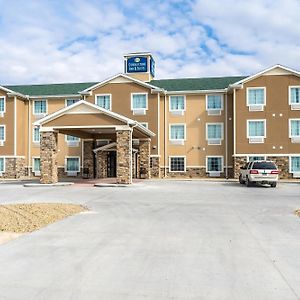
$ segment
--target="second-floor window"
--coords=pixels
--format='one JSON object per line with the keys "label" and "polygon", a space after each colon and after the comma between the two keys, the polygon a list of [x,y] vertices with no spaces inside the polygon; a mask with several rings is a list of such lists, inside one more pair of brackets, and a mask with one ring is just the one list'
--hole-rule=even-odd
{"label": "second-floor window", "polygon": [[138,110],[136,111],[143,110],[147,110],[147,105],[148,107],[147,100],[147,94],[132,94],[132,110]]}
{"label": "second-floor window", "polygon": [[36,143],[40,143],[40,128],[38,127],[34,127],[33,132],[33,142]]}
{"label": "second-floor window", "polygon": [[6,113],[5,112],[5,97],[0,97],[0,114]]}
{"label": "second-floor window", "polygon": [[207,139],[222,139],[223,135],[222,128],[222,124],[207,124]]}
{"label": "second-floor window", "polygon": [[185,126],[182,124],[178,125],[172,124],[174,125],[170,125],[170,140],[185,140]]}
{"label": "second-floor window", "polygon": [[110,94],[107,94],[103,95],[96,95],[96,103],[98,106],[108,110],[111,110],[111,96]]}
{"label": "second-floor window", "polygon": [[4,125],[0,125],[0,141],[3,142],[5,141],[5,126]]}
{"label": "second-floor window", "polygon": [[248,128],[247,137],[249,138],[249,142],[252,143],[263,143],[266,136],[266,124],[265,120],[248,120]]}
{"label": "second-floor window", "polygon": [[300,119],[290,119],[290,131],[289,133],[292,143],[300,143]]}
{"label": "second-floor window", "polygon": [[66,99],[66,106],[69,106],[74,104],[78,102],[80,100],[78,99]]}
{"label": "second-floor window", "polygon": [[185,97],[183,96],[170,96],[170,110],[171,112],[184,111],[185,109]]}
{"label": "second-floor window", "polygon": [[35,100],[34,103],[34,114],[37,115],[46,114],[47,112],[47,101],[45,100]]}

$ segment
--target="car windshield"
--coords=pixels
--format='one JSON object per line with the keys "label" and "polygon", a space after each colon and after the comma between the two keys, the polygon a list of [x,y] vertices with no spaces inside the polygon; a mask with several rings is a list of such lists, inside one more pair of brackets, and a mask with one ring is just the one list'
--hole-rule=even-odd
{"label": "car windshield", "polygon": [[252,169],[277,169],[276,165],[274,163],[270,162],[254,162],[253,165]]}

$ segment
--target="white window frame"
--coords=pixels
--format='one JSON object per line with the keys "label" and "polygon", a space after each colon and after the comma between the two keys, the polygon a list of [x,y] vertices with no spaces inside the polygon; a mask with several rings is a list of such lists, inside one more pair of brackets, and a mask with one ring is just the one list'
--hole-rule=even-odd
{"label": "white window frame", "polygon": [[291,110],[300,110],[300,103],[292,103],[291,100],[291,89],[294,88],[299,88],[300,90],[300,86],[289,86],[289,97],[288,95],[289,104],[291,108]]}
{"label": "white window frame", "polygon": [[[291,118],[293,119],[289,119],[289,137],[292,141],[292,143],[300,143],[300,135],[298,136],[293,136],[291,132],[292,127],[291,125],[292,121],[300,121],[300,118]],[[299,138],[299,142],[298,140]]]}
{"label": "white window frame", "polygon": [[[169,172],[172,173],[181,173],[186,172],[186,156],[182,155],[171,155],[173,156],[169,156]],[[184,158],[184,171],[172,171],[171,168],[171,158]]]}
{"label": "white window frame", "polygon": [[32,174],[33,172],[35,176],[40,176],[41,175],[41,171],[39,170],[35,170],[34,167],[34,160],[36,159],[40,159],[40,157],[38,156],[33,156],[32,159]]}
{"label": "white window frame", "polygon": [[[184,114],[184,113],[186,110],[186,95],[169,95],[169,112],[174,113],[179,113]],[[182,109],[172,109],[171,106],[171,98],[173,97],[183,97],[184,101],[184,108]]]}
{"label": "white window frame", "polygon": [[[218,144],[210,144],[213,145],[221,145],[223,140],[224,140],[224,123],[222,122],[216,122],[212,123],[208,122],[207,124],[206,122],[206,139],[207,141],[214,140],[220,140],[220,143]],[[211,125],[221,125],[221,138],[219,139],[209,139],[208,136],[208,126]]]}
{"label": "white window frame", "polygon": [[[145,110],[145,114],[148,109],[148,93],[144,92],[138,92],[136,93],[131,93],[131,110],[133,113],[134,115],[134,111],[139,110]],[[133,96],[136,95],[146,95],[146,108],[133,108]]]}
{"label": "white window frame", "polygon": [[250,162],[250,157],[259,157],[257,156],[263,157],[263,160],[266,160],[266,156],[264,155],[254,154],[252,155],[248,155],[247,158],[247,162]]}
{"label": "white window frame", "polygon": [[2,173],[5,173],[6,169],[6,158],[2,156],[0,158],[3,159],[3,171],[0,170],[0,176],[4,174]]}
{"label": "white window frame", "polygon": [[[48,114],[48,100],[46,99],[35,99],[37,100],[33,100],[33,105],[32,109],[33,111],[33,115],[37,116],[46,115]],[[45,101],[46,103],[46,112],[44,113],[35,113],[35,104],[36,102],[40,102],[41,101]]]}
{"label": "white window frame", "polygon": [[[206,173],[213,173],[217,172],[222,173],[224,172],[224,156],[218,155],[208,155],[210,156],[206,156]],[[208,158],[221,158],[221,171],[208,171]]]}
{"label": "white window frame", "polygon": [[[224,96],[223,94],[219,94],[215,93],[217,94],[206,94],[206,111],[214,110],[215,111],[223,111],[224,107]],[[221,96],[221,108],[208,108],[208,96]]]}
{"label": "white window frame", "polygon": [[[266,119],[248,119],[246,120],[247,124],[247,138],[250,144],[251,143],[264,143],[264,141],[266,137]],[[249,122],[260,122],[263,121],[264,123],[264,136],[249,136]],[[263,138],[263,142],[250,142],[250,138]]]}
{"label": "white window frame", "polygon": [[291,159],[292,161],[292,157],[300,157],[300,154],[296,155],[298,154],[293,154],[295,155],[290,155],[289,158],[289,173],[294,175],[292,176],[295,178],[300,178],[300,172],[299,172],[295,171],[297,172],[292,171],[291,166],[292,168]]}
{"label": "white window frame", "polygon": [[95,103],[98,107],[97,101],[97,97],[100,96],[109,96],[110,102],[110,107],[109,111],[112,111],[112,94],[108,93],[104,93],[106,94],[95,94]]}
{"label": "white window frame", "polygon": [[0,99],[3,99],[4,103],[4,110],[2,111],[0,111],[0,117],[3,117],[6,112],[6,96],[0,96]]}
{"label": "white window frame", "polygon": [[[174,143],[182,141],[184,145],[184,141],[185,142],[187,137],[185,136],[187,135],[186,132],[186,123],[170,123],[169,126],[169,141]],[[184,126],[184,139],[172,139],[171,136],[171,128],[173,125]]]}
{"label": "white window frame", "polygon": [[[80,156],[65,156],[65,167],[64,169],[66,173],[76,173],[74,172],[78,173],[80,172],[80,168],[81,164],[80,160]],[[78,159],[78,165],[79,169],[76,171],[68,171],[67,168],[67,159],[70,158],[74,158]]]}
{"label": "white window frame", "polygon": [[65,142],[67,143],[68,147],[79,147],[80,142],[80,138],[77,139],[79,140],[71,141],[67,140],[67,137],[72,135],[69,135],[65,134]]}
{"label": "white window frame", "polygon": [[[248,87],[246,90],[246,103],[248,107],[249,111],[254,111],[252,112],[259,111],[263,111],[265,106],[266,106],[266,87]],[[252,90],[256,90],[258,89],[262,89],[264,92],[264,99],[263,104],[250,104],[249,101],[249,91]],[[258,106],[262,106],[262,109],[255,109],[251,110],[251,107],[260,107]]]}
{"label": "white window frame", "polygon": [[33,126],[32,131],[32,142],[35,144],[40,144],[40,138],[39,136],[39,141],[36,141],[35,138],[35,131],[34,133],[35,128],[38,128],[38,126]]}
{"label": "white window frame", "polygon": [[148,129],[148,122],[138,122],[142,125],[147,129]]}
{"label": "white window frame", "polygon": [[[69,100],[73,100],[71,101],[76,100],[77,102],[80,101],[80,99],[74,98],[69,98],[65,99],[65,107],[68,107],[67,102]],[[72,105],[75,104],[74,102]],[[70,106],[70,105],[69,104],[69,106]]]}
{"label": "white window frame", "polygon": [[0,140],[0,142],[4,143],[6,140],[6,125],[4,124],[0,124],[0,127],[3,127],[4,129],[4,139],[2,140]]}

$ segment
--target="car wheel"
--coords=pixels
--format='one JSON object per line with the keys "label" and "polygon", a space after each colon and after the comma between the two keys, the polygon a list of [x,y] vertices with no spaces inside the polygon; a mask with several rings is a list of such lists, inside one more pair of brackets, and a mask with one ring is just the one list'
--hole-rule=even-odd
{"label": "car wheel", "polygon": [[275,188],[277,186],[277,182],[273,182],[270,184],[272,188]]}
{"label": "car wheel", "polygon": [[239,175],[239,182],[240,184],[244,184],[245,182],[242,177],[242,175]]}
{"label": "car wheel", "polygon": [[251,186],[251,182],[247,176],[246,181],[245,183],[247,187],[250,187]]}

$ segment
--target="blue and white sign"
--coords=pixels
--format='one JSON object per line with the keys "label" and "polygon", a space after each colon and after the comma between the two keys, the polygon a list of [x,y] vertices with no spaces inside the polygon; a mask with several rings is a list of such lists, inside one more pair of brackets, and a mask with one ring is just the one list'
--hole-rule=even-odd
{"label": "blue and white sign", "polygon": [[147,57],[131,57],[127,59],[127,73],[148,72],[148,61]]}
{"label": "blue and white sign", "polygon": [[155,62],[153,58],[151,56],[150,63],[150,72],[153,77],[155,77]]}

